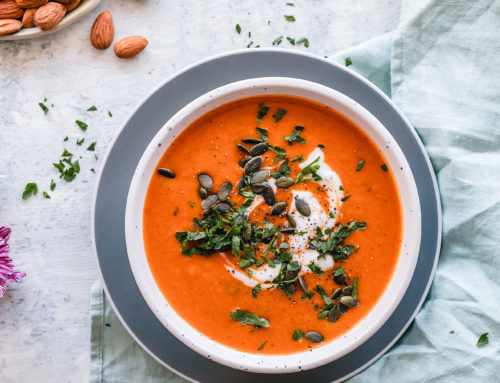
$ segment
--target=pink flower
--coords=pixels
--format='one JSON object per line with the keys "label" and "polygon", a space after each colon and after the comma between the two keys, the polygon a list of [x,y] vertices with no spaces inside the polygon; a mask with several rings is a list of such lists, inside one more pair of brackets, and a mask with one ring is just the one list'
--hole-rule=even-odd
{"label": "pink flower", "polygon": [[22,272],[13,269],[12,259],[8,256],[9,252],[9,247],[8,242],[11,233],[11,229],[6,227],[0,227],[0,300],[4,295],[4,290],[8,289],[7,281],[16,282],[26,276],[26,274]]}

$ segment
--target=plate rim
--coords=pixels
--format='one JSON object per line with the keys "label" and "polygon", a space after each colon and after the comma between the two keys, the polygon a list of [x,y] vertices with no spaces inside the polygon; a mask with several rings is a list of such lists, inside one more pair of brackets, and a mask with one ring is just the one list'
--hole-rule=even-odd
{"label": "plate rim", "polygon": [[98,267],[98,271],[101,282],[111,307],[130,336],[156,361],[176,374],[191,382],[197,382],[196,380],[182,373],[165,362],[150,350],[135,334],[127,324],[109,292],[102,270],[97,250],[95,223],[97,200],[102,177],[108,159],[119,138],[130,121],[140,108],[157,92],[168,83],[192,69],[212,61],[223,58],[256,52],[273,53],[286,53],[298,56],[302,56],[319,61],[343,71],[347,71],[351,75],[370,88],[393,109],[405,124],[415,140],[425,160],[434,189],[436,205],[437,223],[436,249],[433,260],[432,268],[424,291],[414,311],[399,333],[378,353],[362,365],[348,374],[336,380],[336,382],[341,382],[357,374],[371,365],[390,349],[401,337],[411,324],[422,307],[434,279],[442,243],[442,207],[437,179],[428,154],[422,142],[415,129],[408,119],[392,100],[381,90],[368,80],[356,72],[334,61],[312,53],[300,51],[288,48],[270,48],[248,49],[243,48],[220,53],[195,61],[169,76],[142,98],[124,120],[109,145],[98,172],[93,195],[91,215],[91,231],[93,255]]}

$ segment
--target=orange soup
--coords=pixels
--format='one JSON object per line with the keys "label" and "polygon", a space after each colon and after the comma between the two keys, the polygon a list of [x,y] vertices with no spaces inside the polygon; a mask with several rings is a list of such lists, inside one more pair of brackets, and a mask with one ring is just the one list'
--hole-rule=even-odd
{"label": "orange soup", "polygon": [[267,354],[287,354],[303,351],[340,337],[367,315],[384,293],[397,264],[402,238],[402,211],[395,179],[380,150],[362,130],[346,117],[326,106],[304,99],[288,96],[265,96],[247,98],[229,103],[208,112],[183,131],[165,151],[150,182],[144,206],[143,232],[146,255],[156,283],[173,309],[192,326],[213,340],[240,351]]}

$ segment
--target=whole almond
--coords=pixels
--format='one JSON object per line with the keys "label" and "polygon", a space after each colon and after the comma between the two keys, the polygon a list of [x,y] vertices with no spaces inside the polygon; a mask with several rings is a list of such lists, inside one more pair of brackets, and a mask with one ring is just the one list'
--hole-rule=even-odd
{"label": "whole almond", "polygon": [[59,23],[66,13],[66,7],[62,4],[55,2],[48,2],[48,3],[38,8],[34,15],[33,20],[34,24],[39,28],[43,30],[49,30],[55,27]]}
{"label": "whole almond", "polygon": [[131,36],[122,39],[116,43],[114,47],[114,51],[117,56],[121,58],[130,58],[135,56],[139,54],[148,44],[148,40],[141,36]]}
{"label": "whole almond", "polygon": [[114,25],[112,16],[109,11],[104,11],[97,17],[93,24],[91,31],[91,37],[90,35],[92,45],[97,49],[106,49],[112,44],[114,37]]}
{"label": "whole almond", "polygon": [[15,19],[19,18],[23,16],[24,10],[17,5],[15,1],[16,0],[0,0],[0,19]]}
{"label": "whole almond", "polygon": [[29,9],[33,8],[37,8],[47,3],[49,1],[47,0],[15,0],[17,4],[19,7]]}
{"label": "whole almond", "polygon": [[9,34],[14,33],[18,31],[22,28],[22,24],[19,20],[11,19],[0,19],[0,36]]}
{"label": "whole almond", "polygon": [[33,17],[37,9],[35,8],[30,8],[32,9],[27,9],[24,14],[22,19],[22,23],[24,28],[31,28],[35,26],[33,21]]}
{"label": "whole almond", "polygon": [[67,11],[68,12],[72,11],[74,9],[80,4],[80,0],[75,0],[70,3],[66,5]]}
{"label": "whole almond", "polygon": [[73,2],[73,0],[55,0],[58,2],[64,4],[69,4]]}

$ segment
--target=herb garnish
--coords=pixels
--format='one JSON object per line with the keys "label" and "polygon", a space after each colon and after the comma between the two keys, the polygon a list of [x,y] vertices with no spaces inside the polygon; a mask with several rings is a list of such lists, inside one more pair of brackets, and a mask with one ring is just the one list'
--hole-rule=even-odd
{"label": "herb garnish", "polygon": [[262,103],[259,106],[259,110],[257,114],[257,121],[258,123],[262,122],[262,119],[267,115],[269,108],[270,107],[266,106]]}
{"label": "herb garnish", "polygon": [[262,285],[258,284],[252,288],[252,294],[253,298],[257,298],[257,293],[261,291],[261,286]]}
{"label": "herb garnish", "polygon": [[50,195],[45,191],[43,191],[43,196],[47,199],[51,199]]}
{"label": "herb garnish", "polygon": [[38,190],[37,185],[36,183],[28,183],[25,187],[25,189],[22,194],[22,199],[25,200],[37,194]]}
{"label": "herb garnish", "polygon": [[356,168],[356,172],[360,171],[363,167],[365,162],[363,159],[360,159],[358,163]]}
{"label": "herb garnish", "polygon": [[304,334],[300,329],[296,328],[293,333],[292,335],[292,339],[295,341],[297,341],[301,342],[304,336]]}
{"label": "herb garnish", "polygon": [[323,270],[312,261],[311,262],[308,266],[311,270],[313,272],[318,275],[322,275],[324,274]]}
{"label": "herb garnish", "polygon": [[295,17],[292,15],[284,15],[284,18],[288,21],[292,22],[296,21]]}
{"label": "herb garnish", "polygon": [[345,60],[345,65],[346,67],[352,65],[352,61],[351,57],[346,57]]}
{"label": "herb garnish", "polygon": [[324,290],[318,283],[315,288],[315,289],[324,301],[326,305],[331,305],[332,303],[331,299],[329,297]]}
{"label": "herb garnish", "polygon": [[334,276],[339,276],[345,273],[345,269],[344,267],[340,267],[336,269],[334,273]]}
{"label": "herb garnish", "polygon": [[69,137],[67,136],[62,140],[65,142],[69,140]]}
{"label": "herb garnish", "polygon": [[94,105],[90,107],[86,110],[89,111],[96,111],[97,109],[95,105]]}
{"label": "herb garnish", "polygon": [[290,37],[286,37],[288,41],[289,41],[291,45],[295,45],[295,39]]}
{"label": "herb garnish", "polygon": [[238,24],[236,24],[235,29],[238,34],[242,33],[241,32],[241,26]]}
{"label": "herb garnish", "polygon": [[348,195],[344,197],[340,200],[343,202],[344,202],[348,199],[349,199],[351,195]]}
{"label": "herb garnish", "polygon": [[300,135],[304,129],[304,127],[302,126],[295,126],[294,130],[290,135],[285,137],[284,139],[291,145],[294,143],[292,142],[297,142],[303,144],[305,144],[306,140],[302,137]]}
{"label": "herb garnish", "polygon": [[243,326],[244,325],[253,325],[258,329],[262,327],[269,327],[269,322],[267,319],[259,317],[256,315],[250,312],[238,309],[230,313],[230,318],[235,321],[241,322]]}
{"label": "herb garnish", "polygon": [[77,144],[79,146],[81,146],[85,140],[84,138],[80,138],[82,139],[77,139],[76,145]]}
{"label": "herb garnish", "polygon": [[352,287],[352,291],[351,296],[355,299],[357,299],[358,285],[358,278],[356,277],[355,276]]}
{"label": "herb garnish", "polygon": [[113,116],[111,112],[112,111],[108,111],[109,118],[110,117],[112,117]]}
{"label": "herb garnish", "polygon": [[45,115],[48,114],[49,110],[49,109],[44,103],[40,102],[39,105],[40,107],[43,111]]}
{"label": "herb garnish", "polygon": [[304,155],[299,155],[301,156],[296,156],[291,159],[292,162],[298,162],[302,163],[304,161],[303,156]]}
{"label": "herb garnish", "polygon": [[263,341],[265,342],[261,344],[257,350],[262,350],[266,344],[267,342],[268,341]]}
{"label": "herb garnish", "polygon": [[86,123],[79,120],[76,120],[75,123],[79,126],[82,131],[86,131],[88,126]]}
{"label": "herb garnish", "polygon": [[382,164],[384,165],[381,165],[381,169],[385,172],[389,171],[388,170],[388,168],[386,164]]}
{"label": "herb garnish", "polygon": [[51,180],[50,186],[50,190],[53,191],[54,191],[54,190],[56,187],[56,182],[55,184],[54,180]]}
{"label": "herb garnish", "polygon": [[59,163],[53,163],[54,167],[58,169],[60,173],[60,177],[69,182],[73,180],[80,171],[80,166],[78,160],[72,162],[73,154],[65,149],[64,149],[60,159]]}
{"label": "herb garnish", "polygon": [[259,135],[263,141],[267,141],[268,139],[268,130],[263,128],[256,127],[256,130]]}
{"label": "herb garnish", "polygon": [[318,144],[318,146],[323,152],[325,148],[325,146],[321,144],[320,144]]}
{"label": "herb garnish", "polygon": [[278,154],[273,161],[274,163],[278,162],[286,157],[287,154],[285,149],[282,148],[275,145],[273,148],[273,146],[268,144],[268,149]]}
{"label": "herb garnish", "polygon": [[[321,181],[322,179],[320,175],[316,172],[320,169],[320,165],[316,163],[320,160],[320,157],[318,157],[302,169],[298,174],[295,181],[297,183],[301,183],[313,180],[316,181]],[[311,175],[311,177],[309,177],[303,178],[307,175]]]}
{"label": "herb garnish", "polygon": [[284,36],[280,36],[278,37],[274,40],[272,44],[273,46],[276,45],[280,45],[282,41],[283,37]]}
{"label": "herb garnish", "polygon": [[287,112],[287,111],[281,108],[279,108],[277,112],[273,115],[273,117],[275,120],[275,122],[277,122],[281,120]]}
{"label": "herb garnish", "polygon": [[489,343],[488,333],[484,333],[482,334],[481,334],[477,342],[476,346],[479,347],[485,346],[485,345]]}
{"label": "herb garnish", "polygon": [[92,142],[87,148],[88,151],[95,151],[95,147],[97,142]]}
{"label": "herb garnish", "polygon": [[306,48],[310,47],[309,46],[309,40],[306,38],[304,37],[296,41],[296,44],[299,45],[303,43]]}

